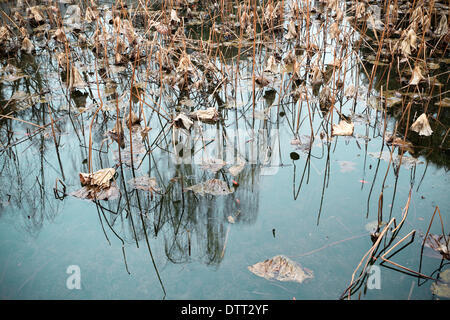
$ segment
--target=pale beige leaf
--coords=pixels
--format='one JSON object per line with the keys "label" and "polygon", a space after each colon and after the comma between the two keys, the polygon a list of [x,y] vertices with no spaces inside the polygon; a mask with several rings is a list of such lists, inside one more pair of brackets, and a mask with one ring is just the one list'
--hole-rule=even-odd
{"label": "pale beige leaf", "polygon": [[286,36],[284,37],[288,40],[296,38],[297,36],[296,26],[295,25],[294,20],[291,19],[288,26],[288,32]]}
{"label": "pale beige leaf", "polygon": [[260,277],[270,280],[274,279],[280,281],[291,281],[301,283],[306,280],[314,277],[313,271],[302,267],[300,264],[292,260],[285,256],[281,255],[278,255],[270,259],[260,262],[248,267],[249,271]]}
{"label": "pale beige leaf", "polygon": [[432,293],[441,297],[450,298],[450,285],[447,283],[438,283],[434,282],[436,283],[432,283],[431,288]]}
{"label": "pale beige leaf", "polygon": [[420,66],[418,65],[417,64],[413,70],[411,79],[409,83],[411,85],[417,85],[425,78],[422,74],[422,70]]}
{"label": "pale beige leaf", "polygon": [[25,37],[23,41],[22,40],[21,50],[27,53],[27,54],[31,54],[32,52],[35,48],[31,41],[30,41],[28,37]]}
{"label": "pale beige leaf", "polygon": [[156,178],[147,176],[141,176],[139,177],[133,178],[128,181],[128,184],[134,189],[138,189],[151,192],[155,191],[159,191],[159,189],[157,186]]}
{"label": "pale beige leaf", "polygon": [[332,136],[349,136],[353,135],[354,128],[354,124],[352,122],[348,122],[344,120],[341,120],[338,125],[334,124],[332,128]]}
{"label": "pale beige leaf", "polygon": [[218,112],[214,107],[210,107],[205,110],[199,110],[195,111],[190,114],[190,117],[195,120],[206,121],[217,121],[219,116]]}
{"label": "pale beige leaf", "polygon": [[183,113],[181,113],[175,117],[174,122],[177,128],[183,128],[189,130],[192,125],[193,125],[193,121],[186,115]]}
{"label": "pale beige leaf", "polygon": [[97,186],[84,186],[80,189],[74,192],[70,193],[70,195],[81,199],[94,200],[113,200],[118,198],[120,194],[120,191],[115,182],[113,182],[110,187],[103,189]]}
{"label": "pale beige leaf", "polygon": [[245,166],[246,163],[244,159],[240,158],[238,158],[237,164],[236,164],[228,169],[229,173],[235,177],[242,171]]}
{"label": "pale beige leaf", "polygon": [[79,173],[80,181],[82,185],[87,186],[96,186],[102,188],[109,188],[111,184],[111,180],[114,176],[116,172],[117,171],[113,168],[107,168],[99,170],[93,173]]}
{"label": "pale beige leaf", "polygon": [[189,190],[201,195],[207,194],[216,195],[226,195],[234,192],[234,190],[229,188],[227,184],[223,181],[218,179],[212,179],[205,182],[185,188],[185,190]]}
{"label": "pale beige leaf", "polygon": [[208,170],[214,173],[218,171],[223,168],[226,164],[226,162],[221,159],[215,158],[210,158],[208,159],[203,161],[201,165],[200,165],[203,169]]}
{"label": "pale beige leaf", "polygon": [[430,136],[433,132],[431,129],[429,122],[425,113],[422,114],[422,115],[417,118],[415,122],[411,125],[410,129],[418,133],[423,136]]}
{"label": "pale beige leaf", "polygon": [[72,66],[69,79],[69,87],[70,89],[77,88],[81,89],[86,87],[86,84],[77,68],[74,66]]}
{"label": "pale beige leaf", "polygon": [[269,57],[267,61],[266,66],[264,70],[269,72],[276,73],[278,72],[278,65],[277,65],[275,57],[273,55]]}

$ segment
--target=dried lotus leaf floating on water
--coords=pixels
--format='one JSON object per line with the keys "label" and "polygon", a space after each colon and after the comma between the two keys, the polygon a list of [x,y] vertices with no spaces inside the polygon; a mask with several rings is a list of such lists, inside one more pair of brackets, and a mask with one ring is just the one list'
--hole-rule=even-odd
{"label": "dried lotus leaf floating on water", "polygon": [[193,120],[198,120],[206,122],[210,121],[212,122],[217,121],[219,116],[218,112],[214,107],[210,107],[205,110],[198,110],[191,113],[190,116]]}
{"label": "dried lotus leaf floating on water", "polygon": [[70,194],[75,197],[83,199],[96,200],[111,200],[115,199],[119,196],[120,192],[117,186],[115,181],[111,181],[114,177],[116,170],[113,168],[106,168],[97,171],[93,173],[79,173],[80,182],[83,186],[82,188]]}
{"label": "dried lotus leaf floating on water", "polygon": [[83,186],[94,186],[99,187],[105,189],[110,187],[111,185],[111,180],[114,176],[116,172],[117,171],[113,168],[105,168],[107,169],[102,169],[93,173],[79,173],[79,175],[80,181]]}
{"label": "dried lotus leaf floating on water", "polygon": [[175,117],[173,121],[176,128],[181,128],[189,130],[192,125],[193,125],[193,121],[186,115],[184,113],[180,113]]}
{"label": "dried lotus leaf floating on water", "polygon": [[[421,161],[416,158],[410,157],[403,155],[403,156],[392,154],[392,160],[395,165],[400,165],[400,158],[401,160],[401,165],[409,169],[410,168],[415,166],[418,164],[423,164],[423,161]],[[383,160],[387,162],[390,162],[391,154],[389,151],[382,151],[380,155],[380,152],[368,152],[369,155],[374,158]]]}
{"label": "dried lotus leaf floating on water", "polygon": [[438,281],[433,283],[430,288],[433,294],[437,295],[441,297],[450,298],[450,269],[446,269],[446,270],[440,273]]}
{"label": "dried lotus leaf floating on water", "polygon": [[112,182],[109,188],[101,188],[97,186],[84,186],[80,189],[76,191],[71,193],[70,195],[81,199],[96,200],[113,200],[118,198],[120,194],[120,191],[115,182]]}
{"label": "dried lotus leaf floating on water", "polygon": [[433,131],[431,129],[429,122],[425,113],[422,114],[422,115],[418,117],[416,121],[411,125],[411,130],[416,132],[420,135],[425,136],[429,136],[431,135]]}
{"label": "dried lotus leaf floating on water", "polygon": [[301,283],[306,280],[314,277],[313,271],[303,267],[298,263],[292,260],[285,256],[281,255],[278,255],[270,259],[260,262],[248,267],[249,271],[260,277],[270,280],[289,281]]}
{"label": "dried lotus leaf floating on water", "polygon": [[442,235],[429,234],[425,240],[424,241],[424,246],[430,248],[435,251],[436,251],[442,255],[445,259],[450,260],[450,243],[446,243],[446,238]]}
{"label": "dried lotus leaf floating on water", "polygon": [[411,79],[409,83],[409,85],[418,85],[421,81],[425,79],[425,78],[422,73],[422,68],[418,65],[417,64],[412,72],[412,76]]}
{"label": "dried lotus leaf floating on water", "polygon": [[209,158],[211,159],[204,160],[200,166],[202,167],[202,169],[210,171],[214,173],[218,171],[223,168],[226,164],[226,162],[221,159],[215,158]]}
{"label": "dried lotus leaf floating on water", "polygon": [[205,182],[185,188],[185,190],[189,190],[201,195],[207,194],[216,195],[214,196],[222,195],[226,195],[234,192],[234,190],[229,188],[227,184],[223,181],[218,179],[212,179]]}
{"label": "dried lotus leaf floating on water", "polygon": [[236,177],[240,172],[244,169],[246,162],[243,158],[238,158],[237,163],[229,168],[228,169],[228,170],[232,176]]}
{"label": "dried lotus leaf floating on water", "polygon": [[332,128],[332,136],[349,136],[353,135],[354,125],[352,122],[348,122],[344,120],[341,120],[338,125],[334,124]]}
{"label": "dried lotus leaf floating on water", "polygon": [[141,176],[139,177],[133,178],[128,181],[128,184],[134,189],[138,189],[151,192],[160,190],[157,186],[156,178],[147,176]]}
{"label": "dried lotus leaf floating on water", "polygon": [[448,97],[445,98],[434,104],[437,106],[440,107],[450,107],[450,98]]}

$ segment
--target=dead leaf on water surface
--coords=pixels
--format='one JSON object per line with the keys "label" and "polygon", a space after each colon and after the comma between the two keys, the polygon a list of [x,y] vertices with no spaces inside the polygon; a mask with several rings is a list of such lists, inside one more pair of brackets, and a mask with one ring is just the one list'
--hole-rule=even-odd
{"label": "dead leaf on water surface", "polygon": [[[423,164],[423,161],[421,161],[415,158],[402,155],[401,165],[409,169],[410,168],[415,166],[418,164]],[[372,152],[368,152],[368,154],[372,157],[377,159],[381,159],[387,162],[391,161],[390,160],[390,151],[384,151],[382,152]],[[392,154],[393,162],[396,166],[400,164],[400,156],[398,155]]]}
{"label": "dead leaf on water surface", "polygon": [[78,70],[75,66],[72,66],[71,69],[69,79],[69,85],[68,83],[69,89],[77,88],[81,89],[86,87],[87,85],[85,81],[83,79],[79,71]]}
{"label": "dead leaf on water surface", "polygon": [[411,125],[411,130],[416,132],[420,135],[425,136],[430,136],[433,132],[428,121],[427,116],[424,112],[423,114],[419,116],[415,122]]}
{"label": "dead leaf on water surface", "polygon": [[433,283],[430,288],[433,294],[443,297],[448,298],[450,298],[450,286],[448,283],[444,283],[436,284],[438,283]]}
{"label": "dead leaf on water surface", "polygon": [[440,273],[439,278],[437,281],[432,284],[430,290],[431,288],[432,293],[441,297],[450,298],[450,269],[446,269],[446,270]]}
{"label": "dead leaf on water surface", "polygon": [[174,123],[175,127],[184,129],[189,130],[192,125],[193,125],[193,121],[186,115],[183,113],[181,113],[174,118]]}
{"label": "dead leaf on water surface", "polygon": [[439,36],[445,35],[447,34],[449,30],[448,28],[447,15],[442,13],[438,28],[436,29],[435,34]]}
{"label": "dead leaf on water surface", "polygon": [[214,107],[210,107],[205,110],[199,110],[195,111],[190,114],[191,119],[195,120],[199,120],[204,122],[213,121],[217,121],[219,116],[218,112]]}
{"label": "dead leaf on water surface", "polygon": [[271,81],[266,77],[265,77],[262,75],[261,75],[255,78],[256,85],[257,83],[260,87],[264,87],[270,84]]}
{"label": "dead leaf on water surface", "polygon": [[422,74],[422,68],[419,66],[421,65],[416,65],[413,70],[411,79],[409,83],[409,85],[418,85],[421,81],[425,79],[425,78]]}
{"label": "dead leaf on water surface", "polygon": [[22,42],[21,49],[23,51],[28,54],[31,54],[35,49],[35,48],[31,41],[30,41],[28,37],[25,37]]}
{"label": "dead leaf on water surface", "polygon": [[171,21],[178,23],[180,23],[180,19],[177,15],[177,14],[176,10],[172,9],[171,12]]}
{"label": "dead leaf on water surface", "polygon": [[[113,159],[118,162],[125,164],[130,167],[133,165],[136,169],[140,165],[143,158],[147,153],[147,150],[143,142],[142,134],[143,130],[140,126],[135,126],[131,128],[132,134],[132,147],[128,140],[124,149],[119,152],[118,150],[113,150]],[[129,137],[128,132],[124,136]]]}
{"label": "dead leaf on water surface", "polygon": [[237,163],[238,164],[236,164],[228,169],[228,170],[232,176],[236,177],[243,169],[245,167],[246,161],[242,158],[238,158]]}
{"label": "dead leaf on water surface", "polygon": [[209,194],[217,196],[220,195],[227,195],[234,192],[234,189],[230,189],[227,184],[223,181],[218,179],[212,179],[196,185],[190,186],[185,188],[185,190],[189,190],[201,195]]}
{"label": "dead leaf on water surface", "polygon": [[127,114],[124,118],[123,120],[126,125],[129,129],[135,125],[139,125],[141,121],[140,117],[138,117],[131,109],[131,114]]}
{"label": "dead leaf on water surface", "polygon": [[405,139],[404,139],[400,137],[394,137],[392,133],[388,132],[386,133],[385,134],[385,142],[389,145],[391,145],[399,147],[402,149],[411,153],[413,153],[413,144]]}
{"label": "dead leaf on water surface", "polygon": [[348,122],[344,120],[341,120],[338,125],[334,124],[333,123],[332,132],[332,136],[349,136],[353,135],[354,125],[352,122]]}
{"label": "dead leaf on water surface", "polygon": [[278,255],[270,259],[260,262],[248,267],[249,271],[260,277],[262,277],[268,280],[291,281],[301,283],[306,280],[314,277],[313,271],[303,267],[298,263],[292,260],[285,256],[281,255]]}
{"label": "dead leaf on water surface", "polygon": [[288,26],[288,32],[284,38],[288,40],[293,39],[297,37],[297,33],[295,24],[293,19],[291,19]]}
{"label": "dead leaf on water surface", "polygon": [[116,172],[117,171],[113,168],[106,168],[97,171],[93,173],[79,173],[79,175],[80,181],[83,186],[87,186],[98,187],[102,189],[110,188],[111,184],[111,180],[114,176]]}
{"label": "dead leaf on water surface", "polygon": [[210,171],[214,173],[218,171],[223,168],[226,164],[226,162],[221,159],[215,158],[210,158],[208,159],[203,161],[201,165],[199,166],[203,168],[202,169]]}
{"label": "dead leaf on water surface", "polygon": [[122,125],[120,121],[116,121],[116,123],[113,129],[108,131],[106,135],[110,137],[111,137],[111,139],[117,142],[122,149],[126,148],[125,147],[124,137],[124,133]]}
{"label": "dead leaf on water surface", "polygon": [[234,224],[235,222],[235,221],[234,217],[230,215],[230,216],[227,217],[227,219],[230,224]]}
{"label": "dead leaf on water surface", "polygon": [[70,195],[81,199],[94,200],[113,200],[118,198],[120,194],[120,191],[115,182],[112,182],[109,188],[101,188],[97,186],[84,186],[80,189],[74,192],[70,193]]}
{"label": "dead leaf on water surface", "polygon": [[441,254],[445,259],[450,260],[450,244],[445,242],[447,241],[443,235],[429,234],[428,234],[427,238],[424,241],[424,246],[430,248],[434,250]]}
{"label": "dead leaf on water surface", "polygon": [[127,183],[129,184],[131,188],[136,189],[152,192],[161,190],[157,187],[157,185],[156,178],[147,176],[145,175],[146,176],[142,176],[130,179]]}
{"label": "dead leaf on water surface", "polygon": [[35,24],[40,24],[44,22],[44,17],[40,9],[40,6],[32,6],[34,7],[27,8],[28,19],[32,20]]}
{"label": "dead leaf on water surface", "polygon": [[440,101],[434,104],[437,106],[440,107],[450,107],[450,97],[447,97],[445,98]]}
{"label": "dead leaf on water surface", "polygon": [[264,71],[269,72],[275,73],[274,74],[278,72],[278,65],[274,56],[273,55],[268,58]]}

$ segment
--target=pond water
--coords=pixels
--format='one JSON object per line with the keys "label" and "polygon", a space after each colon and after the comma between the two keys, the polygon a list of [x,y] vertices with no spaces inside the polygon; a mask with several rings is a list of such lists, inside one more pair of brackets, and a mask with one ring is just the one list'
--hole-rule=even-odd
{"label": "pond water", "polygon": [[[20,38],[17,27],[9,40],[2,40],[0,95],[0,299],[347,299],[347,288],[352,285],[351,299],[446,299],[433,290],[438,274],[448,269],[448,260],[436,250],[421,246],[437,206],[429,234],[447,236],[450,227],[448,109],[443,103],[448,95],[448,51],[438,46],[429,57],[429,77],[435,80],[408,87],[411,72],[405,71],[413,59],[397,64],[369,61],[376,55],[375,38],[382,34],[375,28],[362,35],[349,20],[342,20],[337,38],[330,31],[338,9],[329,9],[315,1],[298,1],[301,12],[311,12],[311,19],[296,19],[298,38],[289,39],[291,17],[296,17],[293,2],[285,1],[279,29],[237,28],[233,19],[252,9],[227,1],[215,6],[206,1],[191,1],[191,16],[181,4],[174,9],[187,25],[181,28],[176,16],[162,15],[161,7],[143,8],[133,2],[119,14],[111,12],[112,3],[98,4],[96,21],[89,23],[82,5],[82,25],[77,25],[77,12],[71,3],[55,3],[55,10],[39,9],[50,23],[27,28],[35,49],[28,54],[22,50],[14,51],[12,43]],[[278,281],[257,276],[247,267],[282,254],[315,274],[302,283]],[[115,171],[106,200],[85,199],[79,175],[113,167]],[[373,277],[357,279],[362,269],[357,266],[374,244],[371,234],[380,217],[380,233],[392,218],[396,220],[382,240],[371,264],[379,268]],[[426,137],[409,129],[425,108],[433,133]],[[354,132],[340,137],[334,128],[343,118],[354,124]],[[59,8],[66,35],[58,41],[58,23],[50,20],[51,11],[57,21]],[[192,112],[213,107],[216,113],[203,122]],[[13,23],[5,14],[14,12],[15,5],[5,3],[2,25]],[[215,190],[189,188],[216,178]],[[387,90],[400,99],[387,106],[381,97]],[[351,16],[352,1],[338,2],[345,15]],[[122,122],[123,137],[115,140],[112,132]],[[129,129],[130,109],[141,119]],[[443,1],[437,1],[433,12],[449,10]],[[134,11],[130,28],[121,14]],[[394,263],[382,263],[382,255],[401,241],[386,257]],[[276,59],[272,71],[265,71],[270,56]],[[138,187],[131,179],[151,176]],[[123,57],[113,54],[123,41]],[[121,17],[121,33],[112,16]],[[415,230],[414,237],[403,238]],[[316,49],[304,45],[311,42]],[[388,133],[395,137],[389,142]]]}

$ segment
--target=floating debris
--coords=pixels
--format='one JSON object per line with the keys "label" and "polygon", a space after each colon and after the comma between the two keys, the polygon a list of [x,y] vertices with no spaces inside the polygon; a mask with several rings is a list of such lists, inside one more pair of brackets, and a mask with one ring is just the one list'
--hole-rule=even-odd
{"label": "floating debris", "polygon": [[334,124],[333,123],[332,132],[332,136],[349,136],[353,135],[354,125],[352,122],[348,122],[345,120],[341,120],[338,125]]}
{"label": "floating debris", "polygon": [[161,190],[157,187],[157,183],[156,178],[145,175],[145,176],[136,177],[131,179],[127,182],[130,186],[133,189],[137,189],[145,191],[152,192],[158,191]]}
{"label": "floating debris", "polygon": [[181,113],[175,117],[173,121],[176,128],[180,128],[184,129],[189,130],[193,124],[193,122],[188,116],[183,113]]}
{"label": "floating debris", "polygon": [[447,241],[446,237],[442,235],[428,234],[427,238],[424,241],[425,248],[426,247],[428,247],[441,254],[445,259],[450,260],[450,243],[448,242]]}
{"label": "floating debris", "polygon": [[438,296],[446,298],[450,298],[450,269],[446,269],[446,270],[440,273],[439,278],[436,282],[432,283],[431,287],[430,288],[432,293]]}
{"label": "floating debris", "polygon": [[[415,166],[418,164],[423,164],[423,161],[421,161],[415,158],[406,156],[404,154],[401,158],[400,155],[396,155],[392,154],[393,162],[397,167],[400,163],[400,157],[401,159],[401,165],[409,169],[410,168]],[[381,159],[389,163],[391,155],[390,157],[390,151],[384,151],[382,152],[372,152],[368,152],[368,154],[372,157],[377,159]]]}
{"label": "floating debris", "polygon": [[237,161],[237,164],[229,168],[228,169],[228,170],[232,176],[236,177],[240,172],[244,169],[246,162],[243,158],[239,157]]}
{"label": "floating debris", "polygon": [[283,255],[278,255],[270,259],[260,262],[248,267],[249,271],[260,277],[262,277],[268,280],[289,281],[303,283],[305,280],[314,278],[314,274],[313,271],[303,267],[298,263],[294,261]]}
{"label": "floating debris", "polygon": [[205,182],[195,185],[184,188],[185,190],[189,190],[201,195],[210,194],[216,196],[223,195],[227,195],[234,192],[234,189],[230,189],[227,184],[223,181],[218,179],[212,179]]}
{"label": "floating debris", "polygon": [[425,136],[430,136],[433,132],[428,121],[427,115],[424,113],[422,113],[411,126],[410,128],[411,130],[416,132],[420,135]]}
{"label": "floating debris", "polygon": [[224,160],[216,158],[210,158],[208,159],[203,161],[201,165],[200,166],[202,169],[210,171],[214,173],[218,171],[223,168],[226,164],[226,163]]}
{"label": "floating debris", "polygon": [[112,180],[116,172],[117,171],[113,168],[106,168],[97,171],[93,173],[79,173],[80,182],[84,186],[98,187],[102,189],[104,189],[109,188],[111,184],[111,180]]}
{"label": "floating debris", "polygon": [[[189,115],[191,119],[195,120],[199,120],[205,122],[214,122],[218,120],[219,116],[218,112],[215,107],[211,107],[204,110],[198,110],[193,112]],[[189,124],[182,123],[186,126],[187,124],[189,127]]]}
{"label": "floating debris", "polygon": [[95,186],[85,186],[78,190],[74,192],[70,193],[70,195],[81,199],[94,200],[113,200],[117,199],[120,195],[120,191],[116,184],[116,182],[112,182],[108,188],[102,188]]}

